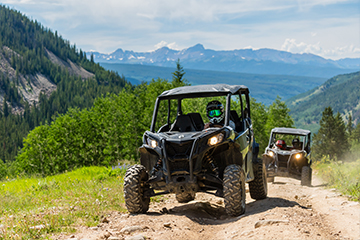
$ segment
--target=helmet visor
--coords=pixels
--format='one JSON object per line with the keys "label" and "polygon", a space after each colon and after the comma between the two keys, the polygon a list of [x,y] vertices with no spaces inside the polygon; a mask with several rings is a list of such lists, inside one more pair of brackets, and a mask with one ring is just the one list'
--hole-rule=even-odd
{"label": "helmet visor", "polygon": [[208,114],[210,118],[211,117],[217,117],[221,115],[222,113],[220,109],[213,109],[215,110],[210,110]]}

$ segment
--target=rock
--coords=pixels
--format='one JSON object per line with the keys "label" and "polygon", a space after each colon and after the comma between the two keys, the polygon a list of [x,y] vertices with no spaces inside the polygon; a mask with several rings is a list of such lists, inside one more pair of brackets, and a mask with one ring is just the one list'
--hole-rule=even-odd
{"label": "rock", "polygon": [[171,223],[164,223],[164,227],[171,228]]}
{"label": "rock", "polygon": [[96,225],[95,227],[91,227],[88,229],[96,231],[98,230],[98,227]]}
{"label": "rock", "polygon": [[338,197],[343,195],[336,193],[333,194],[327,195],[326,196],[325,198],[327,199],[328,198],[333,198]]}
{"label": "rock", "polygon": [[355,206],[359,204],[359,202],[350,202],[352,203],[348,203],[347,207],[348,205],[348,207]]}
{"label": "rock", "polygon": [[312,204],[308,204],[307,203],[306,208],[312,208]]}
{"label": "rock", "polygon": [[112,236],[107,239],[108,240],[121,240],[124,238],[121,238]]}
{"label": "rock", "polygon": [[164,209],[163,207],[161,211],[160,209],[160,213],[164,214],[168,214],[169,212],[167,208],[165,206]]}
{"label": "rock", "polygon": [[140,226],[128,226],[124,227],[124,228],[120,230],[120,233],[130,234],[131,233],[137,231],[143,230],[144,229]]}
{"label": "rock", "polygon": [[104,217],[101,222],[104,223],[109,223],[109,220],[105,217]]}
{"label": "rock", "polygon": [[75,235],[71,235],[70,238],[75,238]]}
{"label": "rock", "polygon": [[145,240],[145,237],[141,235],[134,235],[136,236],[131,236],[125,239],[126,240]]}
{"label": "rock", "polygon": [[224,202],[220,199],[216,201],[216,204],[222,205],[223,203]]}
{"label": "rock", "polygon": [[106,238],[109,238],[111,235],[108,231],[104,234],[105,239]]}
{"label": "rock", "polygon": [[289,224],[289,220],[261,220],[255,223],[255,228],[258,228],[264,226],[276,224],[283,223],[287,224],[288,222]]}

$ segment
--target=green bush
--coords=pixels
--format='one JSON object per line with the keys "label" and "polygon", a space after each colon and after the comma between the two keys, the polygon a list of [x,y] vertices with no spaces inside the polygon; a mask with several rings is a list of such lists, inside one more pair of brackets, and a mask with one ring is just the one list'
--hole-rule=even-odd
{"label": "green bush", "polygon": [[339,189],[343,194],[351,196],[351,199],[358,201],[360,201],[360,159],[356,161],[343,163],[326,160],[326,158],[323,158],[323,161],[315,164],[314,168],[318,170],[320,177],[329,184],[329,186]]}

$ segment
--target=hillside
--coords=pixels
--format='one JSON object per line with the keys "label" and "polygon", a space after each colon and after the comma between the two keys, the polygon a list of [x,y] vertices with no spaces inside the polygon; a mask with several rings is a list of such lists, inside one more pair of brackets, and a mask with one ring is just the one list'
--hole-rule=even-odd
{"label": "hillside", "polygon": [[193,69],[219,71],[260,74],[285,75],[314,77],[329,78],[339,74],[349,73],[357,71],[360,67],[360,58],[335,60],[325,59],[317,55],[309,54],[295,54],[288,52],[271,49],[260,49],[256,50],[250,49],[244,49],[228,51],[217,51],[209,49],[205,49],[203,45],[197,44],[196,46],[181,50],[175,50],[165,47],[149,52],[136,52],[119,49],[110,54],[106,54],[97,52],[88,52],[88,55],[93,54],[95,62],[106,63],[115,63],[136,64],[167,67],[175,66],[175,63],[179,58],[185,69]]}
{"label": "hillside", "polygon": [[[193,85],[222,83],[233,84],[243,84],[250,88],[252,98],[253,96],[258,101],[268,105],[272,103],[278,94],[283,99],[287,99],[296,95],[307,91],[323,83],[327,79],[323,78],[307,77],[283,75],[257,74],[250,74],[234,72],[227,72],[189,69],[185,68],[185,73],[184,78]],[[133,64],[107,63],[99,63],[106,69],[116,71],[124,75],[126,79],[130,81],[134,84],[138,84],[142,81],[149,82],[153,77],[172,80],[172,73],[175,69],[175,64],[171,67],[162,67],[145,65]]]}
{"label": "hillside", "polygon": [[295,121],[295,125],[298,127],[314,130],[318,130],[322,112],[325,107],[331,106],[336,114],[338,111],[347,121],[348,114],[352,114],[353,121],[355,125],[360,123],[360,72],[355,72],[355,73],[340,75],[333,77],[318,87],[289,99],[286,102],[291,111],[290,113],[293,117]]}
{"label": "hillside", "polygon": [[31,20],[17,11],[0,5],[0,130],[0,159],[5,162],[14,160],[18,150],[23,146],[23,139],[29,131],[42,124],[49,123],[57,116],[66,112],[70,108],[89,108],[97,97],[110,92],[117,93],[124,87],[127,82],[117,74],[106,70],[92,60],[88,60],[86,54],[60,35],[43,26],[35,20]]}

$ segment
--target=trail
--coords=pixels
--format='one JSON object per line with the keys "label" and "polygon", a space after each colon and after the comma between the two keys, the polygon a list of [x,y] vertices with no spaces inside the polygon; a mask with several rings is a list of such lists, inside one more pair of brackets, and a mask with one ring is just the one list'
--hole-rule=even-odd
{"label": "trail", "polygon": [[268,199],[253,201],[247,192],[246,214],[238,217],[227,217],[224,208],[223,199],[209,194],[198,193],[194,201],[184,204],[177,203],[174,195],[168,195],[162,198],[157,202],[152,202],[147,214],[132,215],[116,212],[110,214],[96,227],[79,227],[77,233],[70,235],[62,235],[54,237],[54,239],[107,239],[111,240],[122,239],[184,239],[188,240],[195,239],[213,240],[220,239],[360,239],[360,206],[359,202],[353,202],[332,189],[326,189],[319,179],[313,176],[313,183],[312,187],[301,186],[298,180],[287,178],[275,177],[275,183],[268,183]]}

